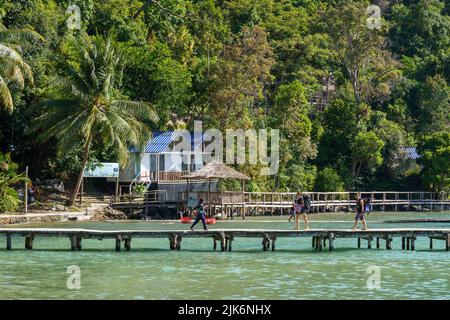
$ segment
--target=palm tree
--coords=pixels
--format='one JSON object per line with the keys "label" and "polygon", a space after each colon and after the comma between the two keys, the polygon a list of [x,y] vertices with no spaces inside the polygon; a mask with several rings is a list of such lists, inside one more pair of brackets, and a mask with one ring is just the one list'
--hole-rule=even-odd
{"label": "palm tree", "polygon": [[8,87],[8,83],[13,82],[17,83],[21,89],[23,89],[26,81],[33,87],[33,78],[31,70],[28,64],[24,62],[21,56],[22,51],[20,45],[26,41],[43,40],[42,36],[30,29],[7,29],[1,22],[1,15],[0,17],[0,104],[10,113],[12,112],[14,107],[11,93]]}
{"label": "palm tree", "polygon": [[62,75],[56,77],[55,84],[59,95],[57,99],[49,100],[45,104],[43,114],[34,120],[33,130],[45,130],[37,136],[39,140],[45,141],[55,137],[58,141],[57,148],[60,152],[64,153],[83,143],[83,155],[81,167],[73,192],[69,200],[69,205],[73,204],[78,193],[93,141],[114,147],[118,157],[119,162],[122,166],[128,162],[128,145],[143,145],[151,135],[149,124],[158,121],[158,116],[152,107],[146,102],[129,101],[125,99],[119,90],[124,64],[123,53],[117,46],[112,38],[90,37],[83,32],[78,38],[73,38],[69,46],[70,53],[68,58],[59,62]]}
{"label": "palm tree", "polygon": [[14,212],[17,208],[19,204],[19,198],[17,192],[13,187],[14,186],[21,182],[29,182],[30,180],[26,178],[24,174],[17,174],[18,165],[12,161],[9,154],[2,154],[0,151],[0,212],[6,212],[4,211]]}

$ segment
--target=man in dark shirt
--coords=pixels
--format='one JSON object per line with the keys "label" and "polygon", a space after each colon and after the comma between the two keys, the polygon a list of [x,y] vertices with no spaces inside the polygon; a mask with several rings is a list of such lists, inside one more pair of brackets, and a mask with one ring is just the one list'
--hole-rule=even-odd
{"label": "man in dark shirt", "polygon": [[199,199],[199,201],[195,209],[196,209],[197,212],[195,220],[191,227],[191,230],[194,231],[194,227],[201,219],[203,226],[204,230],[208,230],[206,224],[205,214],[204,210],[203,199]]}

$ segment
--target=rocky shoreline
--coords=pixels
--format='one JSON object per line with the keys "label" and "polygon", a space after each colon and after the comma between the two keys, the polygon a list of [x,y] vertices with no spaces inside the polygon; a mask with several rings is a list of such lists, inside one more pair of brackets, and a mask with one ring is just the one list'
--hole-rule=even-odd
{"label": "rocky shoreline", "polygon": [[2,217],[0,214],[0,225],[11,225],[20,224],[41,223],[62,222],[71,220],[74,216],[78,219],[78,215],[69,214],[37,214],[15,215],[9,215]]}
{"label": "rocky shoreline", "polygon": [[15,225],[37,223],[47,223],[73,221],[94,221],[117,220],[129,219],[126,215],[119,211],[113,209],[108,206],[104,207],[87,209],[86,211],[80,211],[72,212],[64,211],[54,212],[56,211],[31,212],[27,214],[22,213],[6,214],[0,214],[0,226],[5,225]]}

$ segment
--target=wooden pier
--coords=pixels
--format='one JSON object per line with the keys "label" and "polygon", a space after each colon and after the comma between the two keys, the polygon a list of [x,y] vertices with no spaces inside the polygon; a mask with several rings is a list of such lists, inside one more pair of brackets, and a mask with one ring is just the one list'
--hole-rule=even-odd
{"label": "wooden pier", "polygon": [[367,248],[371,250],[373,242],[378,250],[383,241],[386,249],[391,250],[394,239],[401,240],[403,250],[416,250],[415,241],[420,237],[429,239],[429,250],[433,249],[433,240],[440,240],[444,242],[443,250],[450,251],[450,229],[428,229],[406,228],[372,229],[364,231],[360,230],[330,229],[290,230],[258,229],[218,229],[193,231],[189,230],[106,230],[39,228],[2,228],[0,234],[6,236],[6,250],[12,250],[12,237],[20,237],[24,238],[25,249],[29,250],[33,249],[33,242],[36,237],[63,237],[69,239],[70,249],[74,251],[81,250],[83,239],[95,239],[99,240],[108,239],[114,240],[116,251],[121,251],[122,247],[126,250],[131,250],[132,238],[168,238],[170,250],[180,250],[183,238],[212,238],[213,250],[217,249],[219,244],[221,251],[232,251],[232,243],[238,238],[261,238],[262,250],[266,251],[270,250],[275,251],[277,238],[296,237],[311,238],[312,250],[323,251],[328,247],[329,252],[333,250],[340,239],[351,238],[356,239],[357,248],[361,248],[363,240],[367,242]]}
{"label": "wooden pier", "polygon": [[[291,192],[244,192],[234,191],[212,192],[180,192],[176,201],[168,200],[167,191],[154,190],[142,195],[127,195],[110,198],[110,205],[114,208],[131,212],[136,209],[142,209],[147,213],[149,207],[155,206],[180,209],[186,206],[190,198],[203,198],[205,202],[207,213],[213,215],[220,213],[225,217],[262,215],[267,214],[279,214],[288,213],[293,204],[296,194]],[[414,192],[360,191],[362,198],[371,199],[371,205],[374,211],[426,211],[444,211],[450,209],[450,195],[446,193],[426,192]],[[304,192],[311,197],[311,212],[315,213],[322,212],[353,211],[356,205],[356,192]]]}

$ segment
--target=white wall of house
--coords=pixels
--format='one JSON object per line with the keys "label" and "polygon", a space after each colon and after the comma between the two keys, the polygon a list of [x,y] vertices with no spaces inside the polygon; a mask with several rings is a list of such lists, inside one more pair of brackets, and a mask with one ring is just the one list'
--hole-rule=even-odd
{"label": "white wall of house", "polygon": [[[146,153],[142,154],[133,154],[130,160],[128,167],[120,171],[119,181],[124,182],[130,182],[140,173],[143,175],[151,171],[176,171],[178,172],[188,170],[187,166],[183,164],[183,156],[176,153],[169,153],[153,154]],[[203,166],[203,157],[202,153],[195,153],[191,155],[190,163],[195,163],[195,166],[190,166],[191,170],[197,170]],[[188,157],[184,155],[184,163],[186,163]]]}
{"label": "white wall of house", "polygon": [[123,169],[120,169],[119,177],[119,181],[124,182],[128,181],[132,181],[136,176],[138,173],[140,162],[140,157],[142,157],[138,154],[133,154],[127,167]]}
{"label": "white wall of house", "polygon": [[150,171],[150,158],[148,153],[144,153],[142,156],[140,163],[140,171],[143,172]]}

